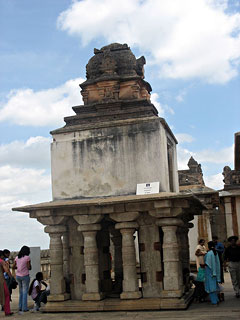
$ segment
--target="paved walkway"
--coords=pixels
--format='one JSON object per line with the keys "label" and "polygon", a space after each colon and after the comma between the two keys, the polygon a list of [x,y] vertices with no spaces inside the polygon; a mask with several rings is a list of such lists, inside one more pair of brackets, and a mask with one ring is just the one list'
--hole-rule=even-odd
{"label": "paved walkway", "polygon": [[[53,319],[57,320],[61,319],[72,320],[122,320],[128,319],[129,320],[170,320],[174,319],[181,320],[189,319],[200,320],[205,320],[209,319],[214,320],[240,320],[240,299],[235,298],[230,280],[229,274],[225,273],[225,280],[224,290],[225,296],[225,302],[222,302],[219,306],[215,307],[208,303],[192,303],[188,310],[178,311],[155,311],[133,312],[99,312],[85,313],[87,312],[79,313],[53,313],[49,314],[43,313],[32,313],[28,312],[23,315],[18,315],[17,310],[17,292],[13,295],[12,311],[16,312],[10,319],[17,319],[23,318],[28,319],[43,320]],[[5,317],[3,311],[0,314],[0,319]],[[32,307],[31,302],[28,307]]]}

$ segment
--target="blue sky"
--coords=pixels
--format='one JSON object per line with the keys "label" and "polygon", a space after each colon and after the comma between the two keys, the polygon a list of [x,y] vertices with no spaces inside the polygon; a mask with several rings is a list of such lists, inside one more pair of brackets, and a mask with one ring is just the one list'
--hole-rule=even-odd
{"label": "blue sky", "polygon": [[0,244],[16,251],[22,245],[48,247],[48,235],[43,233],[43,227],[23,213],[11,212],[12,207],[51,200],[50,163],[50,131],[64,125],[63,117],[72,114],[71,106],[81,104],[79,84],[85,78],[85,67],[95,48],[99,48],[113,42],[128,43],[136,57],[144,55],[147,61],[145,68],[145,78],[152,86],[152,101],[159,110],[159,115],[165,118],[179,140],[178,151],[179,169],[184,169],[191,154],[202,166],[207,186],[222,189],[222,170],[225,165],[233,166],[233,147],[234,133],[240,130],[239,91],[240,27],[240,1],[214,0],[161,0],[121,0],[121,7],[118,0],[85,0],[81,1],[59,0],[0,0],[0,188],[0,219],[1,227]]}

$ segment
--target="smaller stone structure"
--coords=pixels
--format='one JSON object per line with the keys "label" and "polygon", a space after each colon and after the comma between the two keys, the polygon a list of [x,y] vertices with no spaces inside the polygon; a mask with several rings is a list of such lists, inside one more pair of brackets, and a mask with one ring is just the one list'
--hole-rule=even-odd
{"label": "smaller stone structure", "polygon": [[[189,189],[189,186],[196,186],[201,187],[205,186],[204,180],[203,179],[203,175],[201,167],[201,164],[197,164],[199,163],[191,156],[189,160],[187,166],[188,164],[189,169],[185,170],[178,170],[179,178],[179,185],[181,186],[181,190],[188,189]],[[183,188],[184,186],[188,186],[188,188]]]}
{"label": "smaller stone structure", "polygon": [[235,141],[234,164],[234,171],[229,166],[225,166],[223,170],[224,182],[224,189],[220,193],[221,203],[225,213],[226,225],[226,238],[233,235],[240,236],[240,132],[235,133]]}
{"label": "smaller stone structure", "polygon": [[[200,239],[204,239],[208,241],[212,240],[212,235],[217,235],[221,241],[225,239],[225,225],[224,216],[219,208],[219,198],[218,191],[212,189],[206,186],[204,182],[201,166],[192,156],[188,162],[188,170],[178,170],[179,178],[179,188],[181,193],[186,194],[192,193],[198,197],[205,206],[201,216],[195,216],[193,221],[194,227],[190,230],[189,234],[190,248],[190,259],[195,266],[195,249]],[[224,238],[222,238],[224,234]]]}

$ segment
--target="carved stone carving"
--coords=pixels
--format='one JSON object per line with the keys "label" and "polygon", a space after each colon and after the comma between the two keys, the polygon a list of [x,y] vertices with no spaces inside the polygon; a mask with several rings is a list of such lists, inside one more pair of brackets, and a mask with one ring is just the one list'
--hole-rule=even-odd
{"label": "carved stone carving", "polygon": [[230,180],[231,168],[229,166],[225,166],[223,169],[223,173],[222,173],[224,177],[223,183],[224,182],[226,184],[230,184],[230,182],[231,178]]}
{"label": "carved stone carving", "polygon": [[197,164],[199,163],[192,157],[189,158],[188,164],[189,170],[180,170],[178,171],[179,175],[179,184],[180,186],[193,185],[199,185],[204,186],[205,184],[203,179],[203,175],[201,167],[201,164]]}
{"label": "carved stone carving", "polygon": [[137,61],[127,44],[122,44],[114,43],[107,46],[102,47],[100,50],[94,49],[95,54],[89,61],[86,67],[86,76],[88,80],[92,80],[109,75],[119,75],[117,76],[126,75],[137,75],[137,69],[139,73],[143,64],[143,59],[137,62]]}
{"label": "carved stone carving", "polygon": [[232,169],[228,166],[225,166],[222,173],[224,177],[223,181],[225,185],[224,184],[224,189],[229,189],[240,188],[240,170],[230,170]]}

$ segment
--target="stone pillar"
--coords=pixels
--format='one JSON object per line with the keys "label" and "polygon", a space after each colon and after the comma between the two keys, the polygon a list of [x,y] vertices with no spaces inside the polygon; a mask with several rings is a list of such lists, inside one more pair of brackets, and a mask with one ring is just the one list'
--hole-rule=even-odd
{"label": "stone pillar", "polygon": [[209,210],[203,210],[201,216],[198,216],[198,240],[203,239],[205,239],[206,242],[210,241],[212,238],[211,230],[210,219],[211,211]]}
{"label": "stone pillar", "polygon": [[187,225],[182,227],[182,255],[183,259],[182,260],[183,264],[183,268],[188,268],[190,271],[190,260],[189,243],[189,238],[188,236],[189,228],[191,228],[193,227],[193,223],[188,223]]}
{"label": "stone pillar", "polygon": [[65,279],[68,280],[69,278],[69,243],[68,232],[64,233],[63,236],[62,240],[63,246],[63,271]]}
{"label": "stone pillar", "polygon": [[101,292],[107,293],[111,293],[112,291],[111,267],[110,243],[110,237],[108,229],[108,224],[107,226],[106,221],[102,226],[102,230],[99,231],[97,235],[97,240],[99,263],[99,268],[100,286]]}
{"label": "stone pillar", "polygon": [[86,288],[86,292],[82,296],[82,300],[101,300],[104,296],[100,293],[99,280],[99,271],[98,250],[97,246],[96,237],[97,231],[101,229],[101,224],[86,224],[84,225],[79,225],[77,230],[82,232],[84,239],[84,262],[86,277],[86,283],[85,281]]}
{"label": "stone pillar", "polygon": [[[145,225],[141,224],[139,228],[139,240],[140,262],[141,271],[142,287],[142,292],[143,298],[155,298],[161,296],[162,288],[163,274],[162,267],[161,246],[159,232],[159,227],[154,224],[149,225]],[[147,218],[144,219],[146,222]],[[148,219],[150,220],[150,216]]]}
{"label": "stone pillar", "polygon": [[66,227],[62,225],[53,225],[45,227],[44,232],[49,233],[50,239],[50,255],[51,277],[50,281],[51,287],[51,294],[48,301],[63,301],[69,298],[69,296],[66,292],[66,288],[64,279],[63,266],[63,247],[61,238],[64,232],[66,232]]}
{"label": "stone pillar", "polygon": [[240,132],[236,132],[238,133],[235,133],[235,138],[234,155],[234,169],[238,171],[240,171]]}
{"label": "stone pillar", "polygon": [[85,279],[86,279],[84,263],[84,241],[83,236],[81,232],[77,230],[79,224],[73,219],[69,219],[68,225],[69,229],[69,244],[70,248],[69,253],[69,266],[71,285],[70,283],[71,291],[71,298],[74,300],[82,300],[82,296],[85,292]]}
{"label": "stone pillar", "polygon": [[70,285],[71,283],[69,273],[69,235],[68,231],[64,233],[62,238],[63,250],[63,270],[64,278],[66,286],[66,292],[69,293],[71,292]]}
{"label": "stone pillar", "polygon": [[179,279],[179,283],[182,283],[182,290],[184,286],[183,277],[183,245],[184,247],[182,236],[182,228],[178,227],[177,226],[176,236],[177,234],[178,251],[179,262],[178,265],[179,270],[178,275]]}
{"label": "stone pillar", "polygon": [[122,252],[122,236],[119,230],[113,229],[115,228],[110,228],[111,238],[112,241],[114,246],[114,258],[113,256],[114,264],[114,268],[115,280],[113,290],[114,293],[121,293],[122,291],[123,271]]}
{"label": "stone pillar", "polygon": [[179,245],[177,239],[177,227],[183,225],[183,221],[179,219],[175,218],[163,218],[156,221],[157,225],[161,226],[164,234],[163,239],[163,252],[164,272],[163,285],[164,289],[162,293],[162,297],[181,297],[183,292],[183,286],[182,277],[180,273],[181,267],[181,262],[179,258]]}
{"label": "stone pillar", "polygon": [[188,223],[183,226],[184,227],[179,227],[179,232],[181,244],[181,252],[180,252],[182,259],[183,278],[184,288],[185,286],[185,291],[189,291],[190,287],[189,279],[190,267],[190,259],[189,244],[189,240],[188,236],[189,228],[190,228],[194,227],[192,223]]}
{"label": "stone pillar", "polygon": [[134,239],[133,235],[138,225],[136,222],[124,222],[120,223],[115,224],[115,229],[119,229],[122,235],[122,249],[123,271],[123,291],[120,296],[121,299],[137,299],[141,297],[141,294],[139,290],[137,277],[136,266],[136,256]]}
{"label": "stone pillar", "polygon": [[229,237],[233,235],[233,227],[232,210],[231,197],[224,197],[225,213],[226,221],[227,237]]}

